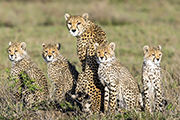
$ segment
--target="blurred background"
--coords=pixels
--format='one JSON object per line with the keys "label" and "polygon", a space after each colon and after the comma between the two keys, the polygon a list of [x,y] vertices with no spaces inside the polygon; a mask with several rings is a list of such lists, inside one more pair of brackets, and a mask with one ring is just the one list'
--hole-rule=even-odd
{"label": "blurred background", "polygon": [[156,46],[161,44],[163,53],[163,58],[161,64],[163,71],[165,92],[169,103],[173,103],[169,114],[172,116],[180,116],[180,63],[180,0],[1,0],[0,5],[0,74],[3,75],[6,68],[11,69],[11,63],[8,58],[7,50],[9,42],[26,42],[27,46],[27,53],[33,60],[43,71],[46,74],[47,67],[41,56],[42,46],[41,48],[42,43],[61,43],[61,48],[60,53],[68,59],[71,63],[75,65],[79,72],[81,71],[80,63],[77,56],[76,47],[76,38],[70,35],[66,27],[64,16],[65,12],[72,15],[76,15],[84,13],[89,13],[89,19],[103,28],[107,35],[107,39],[109,42],[115,42],[116,46],[116,56],[131,72],[138,82],[142,89],[141,76],[141,68],[143,60],[143,53],[142,49],[144,45]]}

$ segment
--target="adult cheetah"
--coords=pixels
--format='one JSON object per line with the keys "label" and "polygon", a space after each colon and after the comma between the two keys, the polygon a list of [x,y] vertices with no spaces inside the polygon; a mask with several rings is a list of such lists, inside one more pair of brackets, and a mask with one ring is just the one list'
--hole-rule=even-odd
{"label": "adult cheetah", "polygon": [[102,105],[104,89],[102,85],[98,79],[97,70],[98,72],[98,64],[97,64],[95,56],[94,43],[98,43],[100,44],[106,42],[105,37],[106,39],[106,35],[102,28],[98,26],[89,20],[88,19],[89,15],[86,13],[81,14],[83,15],[77,15],[71,16],[70,14],[66,13],[65,15],[66,25],[71,35],[76,36],[77,40],[77,51],[82,68],[82,72],[79,74],[77,82],[76,93],[78,100],[86,103],[86,99],[90,98],[91,102],[87,104],[84,104],[83,107],[87,107],[83,110],[87,111],[89,110],[93,112],[98,111],[100,111]]}

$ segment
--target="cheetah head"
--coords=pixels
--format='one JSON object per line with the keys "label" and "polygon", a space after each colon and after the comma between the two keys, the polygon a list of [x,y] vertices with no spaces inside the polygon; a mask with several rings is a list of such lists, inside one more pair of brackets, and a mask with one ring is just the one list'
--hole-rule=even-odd
{"label": "cheetah head", "polygon": [[12,61],[18,61],[22,59],[27,55],[26,50],[26,43],[25,42],[17,43],[9,42],[9,46],[7,50],[7,51],[9,55],[9,59]]}
{"label": "cheetah head", "polygon": [[66,13],[64,16],[66,21],[66,25],[69,31],[72,36],[79,36],[84,32],[86,28],[89,15],[86,13],[81,14],[83,15],[77,15],[71,16],[70,14]]}
{"label": "cheetah head", "polygon": [[61,44],[60,46],[60,43],[54,44],[44,44],[43,42],[42,46],[43,50],[42,52],[42,56],[46,63],[47,62],[52,62],[58,59],[56,58],[61,54],[59,52]]}
{"label": "cheetah head", "polygon": [[148,65],[158,65],[158,67],[162,58],[163,52],[162,54],[161,47],[159,44],[156,48],[156,46],[153,47],[146,45],[143,47],[144,57],[144,62]]}
{"label": "cheetah head", "polygon": [[95,51],[97,63],[103,63],[108,62],[114,59],[115,57],[115,52],[114,54],[115,47],[115,43],[111,42],[109,45],[106,43],[104,43],[100,45],[97,43],[94,44]]}

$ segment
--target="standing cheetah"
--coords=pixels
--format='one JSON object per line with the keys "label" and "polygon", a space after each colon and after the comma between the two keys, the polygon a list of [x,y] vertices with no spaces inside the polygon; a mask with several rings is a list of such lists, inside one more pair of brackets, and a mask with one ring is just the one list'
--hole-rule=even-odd
{"label": "standing cheetah", "polygon": [[76,93],[78,96],[78,100],[80,101],[85,100],[90,98],[92,100],[91,101],[90,105],[82,106],[84,107],[88,107],[87,110],[89,110],[89,108],[92,112],[99,111],[101,107],[102,103],[101,102],[103,98],[103,91],[104,89],[102,85],[98,79],[97,70],[98,72],[98,65],[96,61],[95,55],[94,44],[96,42],[100,44],[106,42],[105,37],[106,39],[106,35],[102,28],[98,26],[89,20],[88,21],[89,14],[85,13],[81,15],[77,15],[71,16],[70,14],[66,13],[65,15],[66,25],[71,35],[76,36],[77,40],[77,51],[82,68],[82,73],[79,74],[77,82],[78,82],[76,89]]}
{"label": "standing cheetah", "polygon": [[[21,43],[17,43],[9,42],[9,46],[8,50],[9,58],[12,63],[11,74],[12,76],[19,80],[16,87],[17,88],[15,91],[18,93],[15,93],[18,100],[22,98],[25,98],[25,103],[27,106],[37,101],[39,102],[45,100],[45,99],[49,94],[48,86],[46,77],[45,76],[43,73],[31,59],[27,56],[26,49],[26,43],[22,42]],[[36,86],[36,90],[33,90],[29,91],[30,88],[27,88],[27,87],[23,78],[21,72],[22,72],[28,76],[30,80],[33,79],[34,79],[34,83],[28,83]],[[28,80],[26,83],[29,82]],[[20,90],[17,89],[21,88]]]}
{"label": "standing cheetah", "polygon": [[73,94],[74,94],[75,88],[75,84],[78,76],[78,72],[76,70],[75,66],[72,65],[66,58],[61,55],[59,51],[60,49],[60,45],[59,43],[55,44],[44,44],[43,42],[42,47],[43,49],[42,54],[43,58],[47,64],[48,66],[48,71],[47,69],[48,75],[52,83],[51,90],[53,89],[53,90],[50,94],[51,99],[53,97],[54,100],[61,100],[59,101],[65,100],[69,101],[70,99],[70,95]]}
{"label": "standing cheetah", "polygon": [[97,43],[94,44],[95,49],[96,51],[96,55],[97,61],[99,65],[98,72],[99,78],[101,82],[105,88],[104,108],[105,112],[109,111],[114,113],[116,108],[122,109],[121,108],[131,109],[132,108],[140,107],[140,101],[142,105],[142,100],[141,95],[139,92],[139,87],[136,81],[131,74],[118,60],[115,56],[115,51],[114,53],[115,47],[115,43],[111,42],[108,46],[107,42],[100,45]]}
{"label": "standing cheetah", "polygon": [[164,106],[168,103],[167,102],[163,94],[161,70],[160,63],[163,54],[161,50],[161,46],[160,45],[152,47],[146,45],[143,47],[144,57],[144,61],[142,67],[142,79],[144,94],[144,104],[145,110],[149,111],[151,113],[155,111],[163,111]]}

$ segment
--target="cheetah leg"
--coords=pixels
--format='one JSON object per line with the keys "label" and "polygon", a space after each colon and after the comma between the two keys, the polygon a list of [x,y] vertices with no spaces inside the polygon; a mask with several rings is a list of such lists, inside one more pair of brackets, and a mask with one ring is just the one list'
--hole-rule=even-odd
{"label": "cheetah leg", "polygon": [[163,96],[161,87],[160,84],[161,86],[160,81],[157,80],[156,84],[155,85],[155,93],[156,97],[155,102],[155,111],[163,111],[164,108],[167,103],[167,102]]}
{"label": "cheetah leg", "polygon": [[126,98],[125,96],[126,100],[126,102],[128,109],[133,109],[138,107],[139,105],[138,106],[139,98],[139,94],[137,89],[131,87],[134,86],[134,87],[136,86],[132,83],[133,84],[129,84],[126,89],[126,94],[125,92],[126,96],[125,94]]}
{"label": "cheetah leg", "polygon": [[91,93],[93,90],[93,94],[89,95],[91,96],[92,104],[91,108],[93,112],[94,112],[98,111],[99,113],[101,106],[101,93],[100,89],[97,88],[94,84],[95,83],[90,82],[90,86],[89,84],[90,88],[91,89],[89,89]]}
{"label": "cheetah leg", "polygon": [[93,73],[96,73],[94,74],[94,78],[93,79],[96,93],[95,100],[96,98],[96,102],[95,106],[96,104],[95,110],[99,112],[101,109],[101,104],[103,107],[104,97],[104,88],[102,84],[101,85],[99,78],[98,80],[98,76],[97,71]]}
{"label": "cheetah leg", "polygon": [[127,88],[124,90],[123,98],[124,97],[126,107],[124,108],[129,109],[131,109],[132,105],[131,105],[133,101],[134,100],[130,100],[134,98],[132,98],[133,96],[131,94],[131,90],[129,90],[129,87],[125,87]]}
{"label": "cheetah leg", "polygon": [[107,85],[104,90],[105,91],[104,100],[104,110],[105,112],[108,111],[109,101],[109,90]]}
{"label": "cheetah leg", "polygon": [[150,78],[152,78],[154,77],[148,78],[150,77],[147,77],[146,69],[143,73],[142,77],[143,79],[142,78],[143,86],[143,92],[144,90],[143,95],[143,100],[145,111],[149,111],[147,112],[152,113],[152,107],[151,109],[152,104],[151,101],[152,103],[151,97],[153,97],[153,94],[154,90],[152,89],[154,89],[151,83],[151,80],[154,80]]}
{"label": "cheetah leg", "polygon": [[116,85],[117,84],[111,83],[109,87],[110,91],[108,92],[110,93],[109,98],[109,103],[110,101],[109,105],[110,111],[114,113],[115,111],[116,106],[116,102],[117,98],[116,100],[117,96]]}
{"label": "cheetah leg", "polygon": [[83,98],[86,92],[86,88],[85,88],[88,83],[87,82],[86,78],[85,77],[85,73],[83,72],[81,72],[78,76],[76,89],[75,90],[75,95],[73,95],[78,97],[76,98],[80,101],[82,101]]}
{"label": "cheetah leg", "polygon": [[97,101],[96,102],[97,110],[96,110],[96,107],[95,110],[98,111],[99,113],[101,106],[101,90],[98,89],[96,95],[96,99]]}
{"label": "cheetah leg", "polygon": [[144,86],[144,101],[145,107],[145,111],[148,111],[150,114],[152,110],[151,109],[150,105],[149,92],[148,90],[150,89],[146,86],[145,88]]}
{"label": "cheetah leg", "polygon": [[97,74],[96,75],[97,71],[95,73],[95,70],[91,70],[89,66],[87,66],[86,69],[86,76],[87,80],[89,83],[88,88],[89,86],[88,91],[88,93],[92,102],[91,108],[92,112],[100,111],[101,105],[101,91],[99,87],[98,89],[98,81],[97,83],[98,79],[98,75]]}

